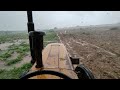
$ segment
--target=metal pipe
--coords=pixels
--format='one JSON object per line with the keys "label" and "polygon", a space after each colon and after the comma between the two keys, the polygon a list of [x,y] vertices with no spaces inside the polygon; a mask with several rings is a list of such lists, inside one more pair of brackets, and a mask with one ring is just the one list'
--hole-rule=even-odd
{"label": "metal pipe", "polygon": [[32,13],[32,11],[27,11],[28,21],[29,22],[33,22]]}
{"label": "metal pipe", "polygon": [[28,28],[28,32],[33,31],[35,31],[34,26],[32,15],[32,11],[27,11],[28,23],[27,22]]}
{"label": "metal pipe", "polygon": [[[27,25],[28,29],[28,33],[31,31],[35,31],[34,26],[32,15],[32,11],[27,11],[27,16],[28,20]],[[34,51],[32,47],[32,36],[31,38],[29,34],[29,41],[30,47],[31,59],[31,64],[34,64],[35,62],[34,57],[35,59],[34,55]]]}
{"label": "metal pipe", "polygon": [[42,56],[43,42],[43,36],[46,34],[43,32],[35,31],[31,31],[29,34],[29,35],[32,39],[32,46],[34,54],[34,58],[33,59],[35,60],[36,64],[36,68],[40,68],[43,67]]}

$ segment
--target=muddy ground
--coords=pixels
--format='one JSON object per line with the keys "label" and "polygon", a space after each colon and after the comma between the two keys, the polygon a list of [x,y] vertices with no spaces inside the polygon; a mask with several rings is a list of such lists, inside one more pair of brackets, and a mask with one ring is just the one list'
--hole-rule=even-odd
{"label": "muddy ground", "polygon": [[85,66],[91,70],[94,75],[96,79],[120,79],[120,47],[119,49],[120,43],[120,29],[118,28],[117,30],[113,30],[109,28],[98,27],[96,28],[92,27],[89,27],[85,28],[77,28],[61,29],[58,31],[55,32],[57,33],[61,43],[64,43],[68,51],[71,56],[75,56],[75,55],[80,58],[80,63],[85,65]]}
{"label": "muddy ground", "polygon": [[[30,53],[31,52],[27,52],[27,53],[23,58],[22,60],[17,63],[13,64],[14,65],[9,65],[9,66],[5,64],[7,63],[3,60],[0,60],[0,69],[4,69],[9,70],[14,68],[18,68],[27,63],[30,63],[31,58]],[[29,44],[29,43],[28,39],[18,39],[20,40],[15,40],[12,42],[7,42],[0,44],[0,49],[1,51],[5,51],[9,49],[10,46],[14,44],[15,45],[19,45],[23,42],[27,43],[25,44]],[[18,56],[20,54],[14,51],[9,58],[7,58],[8,61],[16,59]]]}

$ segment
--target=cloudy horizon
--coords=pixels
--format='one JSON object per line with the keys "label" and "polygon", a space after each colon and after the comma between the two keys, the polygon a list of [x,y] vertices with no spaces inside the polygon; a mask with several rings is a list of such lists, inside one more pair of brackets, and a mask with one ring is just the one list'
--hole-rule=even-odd
{"label": "cloudy horizon", "polygon": [[[51,29],[55,27],[62,28],[66,27],[81,26],[95,25],[106,24],[110,24],[119,23],[120,21],[120,11],[33,11],[33,19],[36,31],[38,29],[42,30],[45,29]],[[27,15],[26,11],[0,11],[0,31],[4,31],[9,30],[7,31],[22,30],[27,30]]]}

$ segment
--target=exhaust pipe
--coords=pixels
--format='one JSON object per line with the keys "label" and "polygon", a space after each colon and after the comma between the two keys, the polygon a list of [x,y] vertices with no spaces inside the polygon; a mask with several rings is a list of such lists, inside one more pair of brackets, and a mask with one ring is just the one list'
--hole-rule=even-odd
{"label": "exhaust pipe", "polygon": [[40,68],[43,67],[42,59],[42,55],[43,43],[43,36],[46,34],[43,32],[35,31],[34,26],[32,15],[32,11],[27,11],[28,23],[27,22],[29,36],[30,50],[32,59],[31,62],[33,65],[36,61],[37,66],[36,64],[36,68]]}
{"label": "exhaust pipe", "polygon": [[42,51],[44,46],[43,43],[43,36],[46,34],[44,32],[36,31],[31,31],[29,32],[29,36],[32,40],[31,39],[32,47],[31,48],[33,52],[33,60],[36,61],[36,68],[39,68],[43,67],[42,58]]}

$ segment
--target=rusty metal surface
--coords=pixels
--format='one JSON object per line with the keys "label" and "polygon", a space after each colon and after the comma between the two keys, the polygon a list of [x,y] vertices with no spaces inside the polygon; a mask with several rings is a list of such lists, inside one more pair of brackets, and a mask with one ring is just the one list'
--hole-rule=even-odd
{"label": "rusty metal surface", "polygon": [[[66,49],[64,45],[60,43],[52,43],[48,45],[47,45],[45,49],[44,49],[42,53],[43,57],[42,56],[43,60],[43,68],[41,69],[47,70],[51,70],[63,73],[70,77],[74,79],[77,79],[77,75],[76,74],[73,70],[73,67],[69,57],[68,56],[67,50]],[[34,79],[60,79],[59,77],[51,75],[38,75],[40,76],[31,77]],[[40,69],[38,68],[39,69],[35,68],[36,62],[31,69],[31,71],[38,70]]]}

